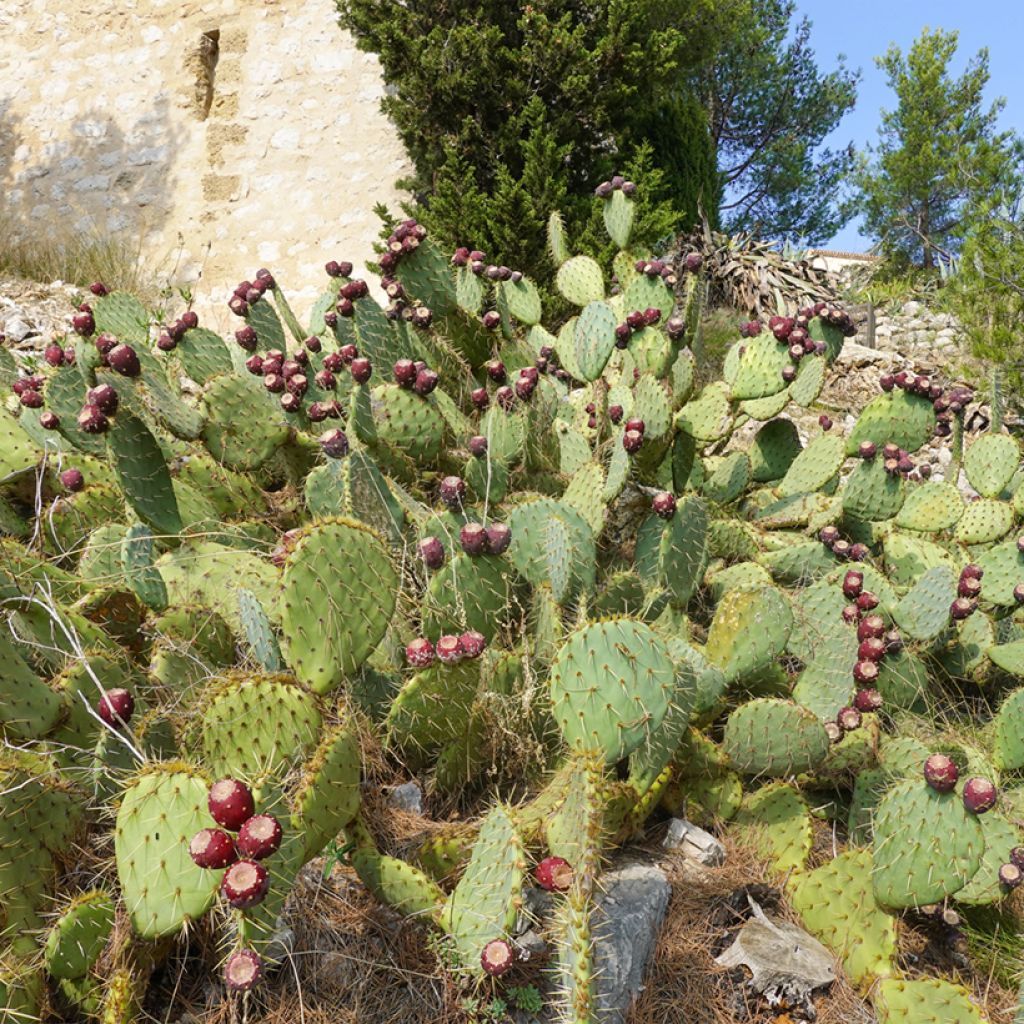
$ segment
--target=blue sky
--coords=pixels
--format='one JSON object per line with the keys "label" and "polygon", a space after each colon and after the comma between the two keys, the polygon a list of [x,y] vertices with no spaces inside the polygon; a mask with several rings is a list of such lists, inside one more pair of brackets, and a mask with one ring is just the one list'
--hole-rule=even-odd
{"label": "blue sky", "polygon": [[[1024,36],[1024,0],[975,0],[971,2],[940,0],[797,0],[798,14],[807,16],[813,24],[811,42],[821,69],[831,68],[838,54],[846,54],[847,64],[863,72],[856,108],[845,117],[829,141],[837,149],[852,140],[859,148],[875,141],[880,109],[892,109],[895,98],[887,86],[884,75],[874,64],[874,57],[883,54],[892,41],[906,52],[924,26],[959,31],[959,50],[952,70],[959,75],[966,61],[982,47],[988,47],[990,67],[989,101],[1003,95],[1007,101],[1000,124],[1005,128],[1024,129],[1024,51],[1020,42]],[[830,244],[835,249],[863,251],[870,243],[851,222]]]}

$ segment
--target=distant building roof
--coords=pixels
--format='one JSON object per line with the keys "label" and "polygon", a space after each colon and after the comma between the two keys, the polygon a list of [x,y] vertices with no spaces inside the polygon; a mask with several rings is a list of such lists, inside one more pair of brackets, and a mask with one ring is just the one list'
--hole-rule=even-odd
{"label": "distant building roof", "polygon": [[883,258],[877,255],[870,254],[818,249],[809,249],[807,253],[809,258],[820,257],[870,262],[880,261]]}

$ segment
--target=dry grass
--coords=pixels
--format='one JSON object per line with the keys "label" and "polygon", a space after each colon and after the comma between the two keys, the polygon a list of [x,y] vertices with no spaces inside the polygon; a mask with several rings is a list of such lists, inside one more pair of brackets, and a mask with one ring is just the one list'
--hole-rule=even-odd
{"label": "dry grass", "polygon": [[94,281],[103,281],[109,288],[131,291],[145,302],[156,302],[158,293],[154,275],[144,266],[141,256],[141,240],[125,235],[113,236],[95,231],[80,233],[61,233],[50,227],[40,232],[29,232],[20,224],[0,212],[0,276],[11,276],[42,283],[59,280],[85,288]]}

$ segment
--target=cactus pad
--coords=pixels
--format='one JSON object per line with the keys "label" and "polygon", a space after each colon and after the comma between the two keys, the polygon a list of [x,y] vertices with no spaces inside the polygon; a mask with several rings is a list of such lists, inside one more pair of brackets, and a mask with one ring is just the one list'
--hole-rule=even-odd
{"label": "cactus pad", "polygon": [[569,302],[582,307],[591,302],[603,300],[604,296],[604,281],[600,266],[595,260],[587,256],[575,256],[562,263],[556,274],[556,287]]}
{"label": "cactus pad", "polygon": [[970,993],[964,987],[939,979],[926,978],[917,980],[887,979],[881,981],[874,994],[874,1002],[879,1024],[986,1024],[981,1012],[972,1000]]}
{"label": "cactus pad", "polygon": [[814,713],[794,703],[775,698],[762,698],[749,701],[734,710],[726,723],[723,741],[723,749],[733,767],[745,775],[760,776],[782,776],[810,770],[825,760],[829,750],[829,739],[822,723]]}
{"label": "cactus pad", "polygon": [[341,683],[345,676],[353,674],[382,639],[396,604],[397,575],[382,539],[375,531],[356,521],[341,518],[324,521],[305,530],[288,557],[284,571],[280,601],[284,656],[299,678],[318,693],[326,693]]}
{"label": "cactus pad", "polygon": [[959,492],[952,484],[939,481],[929,481],[910,490],[902,507],[896,517],[895,524],[901,528],[927,533],[937,533],[954,527],[964,513],[964,504]]}
{"label": "cactus pad", "polygon": [[770,859],[775,870],[784,873],[803,868],[811,849],[812,841],[811,815],[803,798],[792,786],[782,783],[775,783],[758,790],[745,799],[734,820],[748,835],[762,853]]}
{"label": "cactus pad", "polygon": [[963,468],[971,485],[983,498],[997,498],[1007,486],[1020,465],[1021,457],[1018,443],[1013,437],[1000,434],[984,434],[972,443],[964,455]]}
{"label": "cactus pad", "polygon": [[890,393],[879,395],[864,408],[846,442],[847,453],[852,455],[856,453],[860,444],[865,441],[872,441],[880,448],[887,443],[891,443],[910,452],[916,451],[929,441],[934,433],[936,419],[932,401],[898,389]]}
{"label": "cactus pad", "polygon": [[842,438],[835,434],[823,434],[816,438],[802,451],[795,458],[778,486],[778,493],[782,497],[819,491],[838,473],[845,459],[845,452]]}
{"label": "cactus pad", "polygon": [[675,686],[675,672],[669,652],[653,630],[641,623],[625,619],[618,619],[592,624],[573,634],[559,651],[551,668],[550,685],[554,713],[567,743],[577,750],[601,749],[610,763],[620,759],[645,742],[665,717]]}
{"label": "cactus pad", "polygon": [[724,671],[727,682],[732,683],[748,678],[764,670],[784,651],[792,628],[793,618],[789,603],[775,587],[767,586],[750,589],[731,590],[718,606],[709,632],[706,654],[709,661]]}
{"label": "cactus pad", "polygon": [[115,902],[110,894],[100,889],[77,896],[51,926],[44,943],[44,954],[48,973],[55,978],[65,980],[84,978],[100,955],[114,928]]}

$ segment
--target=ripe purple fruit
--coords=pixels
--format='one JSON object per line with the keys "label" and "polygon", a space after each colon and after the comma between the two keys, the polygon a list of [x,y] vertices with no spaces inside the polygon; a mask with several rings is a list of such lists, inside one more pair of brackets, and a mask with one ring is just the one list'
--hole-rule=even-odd
{"label": "ripe purple fruit", "polygon": [[1024,870],[1024,847],[1018,846],[1012,849],[1009,854],[1011,863]]}
{"label": "ripe purple fruit", "polygon": [[675,514],[677,506],[675,497],[669,492],[660,492],[654,496],[652,503],[653,510],[657,516],[665,520],[670,520]]}
{"label": "ripe purple fruit", "polygon": [[201,868],[218,870],[228,866],[237,860],[237,852],[233,839],[222,829],[201,829],[190,842],[189,853],[194,863]]}
{"label": "ripe purple fruit", "polygon": [[419,554],[428,569],[436,570],[442,567],[445,561],[445,550],[441,540],[435,537],[427,537],[420,541],[418,547]]}
{"label": "ripe purple fruit", "polygon": [[480,656],[486,648],[487,641],[483,634],[476,631],[467,631],[459,636],[459,641],[464,654],[466,658],[474,659]]}
{"label": "ripe purple fruit", "polygon": [[352,359],[351,366],[351,372],[353,380],[357,383],[362,384],[367,382],[370,378],[372,374],[372,365],[370,359],[363,357],[358,357]]}
{"label": "ripe purple fruit", "polygon": [[879,598],[873,593],[869,591],[862,591],[857,597],[855,603],[858,611],[863,612],[872,610],[878,606],[879,602]]}
{"label": "ripe purple fruit", "polygon": [[859,621],[860,616],[860,612],[855,604],[849,604],[844,607],[841,614],[843,621],[848,624],[853,624]]}
{"label": "ripe purple fruit", "polygon": [[885,634],[885,623],[883,619],[879,614],[865,616],[858,625],[857,636],[858,640],[862,641],[872,637],[883,637]]}
{"label": "ripe purple fruit", "polygon": [[980,594],[982,586],[981,581],[973,577],[961,577],[958,583],[957,592],[960,598],[976,599]]}
{"label": "ripe purple fruit", "polygon": [[825,526],[819,532],[819,540],[824,544],[829,547],[835,544],[840,538],[840,532],[836,526]]}
{"label": "ripe purple fruit", "polygon": [[984,569],[979,565],[971,563],[965,566],[960,573],[960,579],[971,578],[976,579],[980,581],[984,575]]}
{"label": "ripe purple fruit", "polygon": [[511,542],[511,530],[505,523],[494,523],[486,528],[488,544],[488,549],[492,555],[501,555],[507,550]]}
{"label": "ripe purple fruit", "polygon": [[467,523],[460,529],[460,543],[463,550],[468,556],[475,557],[487,553],[488,548],[486,527],[478,523]]}
{"label": "ripe purple fruit", "polygon": [[460,637],[452,635],[442,635],[438,640],[435,646],[435,651],[438,659],[444,664],[453,664],[463,660],[464,652],[461,643]]}
{"label": "ripe purple fruit", "polygon": [[64,364],[65,360],[64,351],[60,345],[55,343],[49,343],[44,350],[44,360],[51,366],[58,367]]}
{"label": "ripe purple fruit", "polygon": [[417,374],[414,362],[408,359],[402,359],[395,362],[393,368],[393,372],[396,383],[403,388],[411,389],[415,382]]}
{"label": "ripe purple fruit", "polygon": [[256,861],[262,860],[274,853],[280,846],[282,838],[282,828],[279,822],[274,816],[266,814],[254,815],[244,822],[239,831],[237,843],[237,848],[242,855]]}
{"label": "ripe purple fruit", "polygon": [[416,393],[422,396],[426,396],[436,389],[439,381],[439,377],[438,373],[430,369],[422,369],[417,374],[413,386]]}
{"label": "ripe purple fruit", "polygon": [[100,699],[97,705],[97,713],[104,723],[114,728],[119,728],[128,724],[134,711],[135,702],[132,694],[126,688],[109,689]]}
{"label": "ripe purple fruit", "polygon": [[451,475],[442,479],[439,489],[439,495],[443,503],[451,509],[457,509],[461,507],[466,494],[466,484],[461,478]]}
{"label": "ripe purple fruit", "polygon": [[792,365],[786,365],[781,372],[781,376],[784,382],[791,383],[796,379],[797,373],[796,367]]}
{"label": "ripe purple fruit", "polygon": [[998,792],[996,786],[988,779],[981,777],[972,777],[965,782],[963,789],[963,800],[966,810],[975,814],[981,814],[990,810],[997,802]]}
{"label": "ripe purple fruit", "polygon": [[1015,863],[1008,863],[1001,866],[998,873],[999,880],[1002,886],[1008,889],[1013,889],[1020,885],[1023,876],[1021,870]]}
{"label": "ripe purple fruit", "polygon": [[887,652],[887,646],[883,638],[875,637],[870,637],[860,643],[858,649],[858,658],[863,661],[870,661],[877,662],[882,660]]}
{"label": "ripe purple fruit", "polygon": [[848,558],[852,547],[849,541],[842,539],[837,539],[831,546],[831,550],[836,557],[842,559]]}
{"label": "ripe purple fruit", "polygon": [[876,662],[868,660],[861,660],[854,664],[853,675],[854,680],[862,687],[870,687],[877,681],[879,674],[879,668]]}
{"label": "ripe purple fruit", "polygon": [[548,891],[566,891],[572,883],[574,873],[570,863],[561,857],[551,856],[539,862],[534,871],[534,878],[539,886]]}
{"label": "ripe purple fruit", "polygon": [[347,436],[343,431],[337,428],[333,428],[320,435],[318,442],[325,455],[332,458],[341,458],[347,455],[349,448]]}
{"label": "ripe purple fruit", "polygon": [[88,403],[81,411],[77,418],[78,427],[84,432],[91,434],[99,434],[105,432],[109,426],[109,421],[98,407]]}
{"label": "ripe purple fruit", "polygon": [[29,389],[25,389],[20,396],[20,404],[27,408],[39,408],[43,406],[44,402],[43,396],[37,391]]}
{"label": "ripe purple fruit", "polygon": [[499,387],[495,393],[495,399],[499,406],[506,411],[511,411],[515,404],[516,392],[510,387],[506,385]]}
{"label": "ripe purple fruit", "polygon": [[224,828],[230,831],[237,831],[245,821],[253,815],[255,808],[254,799],[250,788],[238,779],[225,778],[213,783],[208,796],[208,810],[215,821]]}
{"label": "ripe purple fruit", "polygon": [[819,418],[819,425],[823,431],[827,431],[831,430],[833,423],[832,419],[823,413]]}
{"label": "ripe purple fruit", "polygon": [[60,420],[58,416],[51,411],[45,411],[40,414],[39,419],[40,426],[48,430],[56,430],[60,425]]}
{"label": "ripe purple fruit", "polygon": [[950,792],[955,786],[959,777],[959,770],[953,760],[945,754],[937,753],[929,756],[924,763],[923,769],[925,780],[930,787],[940,793]]}
{"label": "ripe purple fruit", "polygon": [[1020,604],[1024,604],[1024,584],[1016,584],[1013,590],[1013,597],[1016,603]]}
{"label": "ripe purple fruit", "polygon": [[511,946],[504,939],[496,939],[487,943],[481,954],[481,966],[488,975],[496,977],[503,975],[513,966],[514,956]]}
{"label": "ripe purple fruit", "polygon": [[878,711],[883,705],[883,699],[881,693],[875,689],[868,688],[857,691],[854,701],[854,706],[863,713],[868,713]]}
{"label": "ripe purple fruit", "polygon": [[221,893],[230,905],[237,909],[247,909],[257,905],[264,899],[269,888],[269,876],[267,870],[260,864],[252,860],[239,860],[226,870],[221,882]]}
{"label": "ripe purple fruit", "polygon": [[419,638],[410,642],[406,648],[406,658],[410,665],[419,668],[427,667],[435,661],[435,650],[433,645],[427,638]]}
{"label": "ripe purple fruit", "polygon": [[290,392],[281,396],[280,403],[283,410],[288,413],[296,413],[302,408],[302,402],[300,396]]}
{"label": "ripe purple fruit", "polygon": [[845,575],[842,586],[843,593],[848,599],[853,600],[862,593],[864,577],[862,572],[855,570],[850,570]]}
{"label": "ripe purple fruit", "polygon": [[133,378],[138,376],[141,372],[141,365],[137,354],[131,346],[123,344],[118,344],[108,353],[107,357],[110,367],[123,376]]}
{"label": "ripe purple fruit", "polygon": [[627,430],[623,436],[623,446],[626,451],[631,454],[635,453],[642,447],[643,441],[643,436],[639,431],[633,430]]}
{"label": "ripe purple fruit", "polygon": [[81,312],[72,317],[72,325],[75,332],[83,337],[90,337],[95,331],[95,322],[91,312]]}
{"label": "ripe purple fruit", "polygon": [[71,468],[60,473],[60,480],[63,487],[68,491],[72,493],[77,493],[83,489],[85,483],[83,474],[78,468]]}
{"label": "ripe purple fruit", "polygon": [[484,410],[488,407],[490,399],[487,391],[485,387],[480,387],[471,392],[470,397],[475,407],[479,410]]}
{"label": "ripe purple fruit", "polygon": [[612,405],[608,407],[608,415],[612,424],[616,425],[621,421],[624,411],[621,405]]}
{"label": "ripe purple fruit", "polygon": [[490,310],[485,313],[482,318],[482,323],[485,329],[494,330],[500,326],[501,320],[500,314],[494,310]]}
{"label": "ripe purple fruit", "polygon": [[240,992],[249,991],[258,984],[262,977],[263,969],[261,958],[255,953],[249,950],[239,950],[229,955],[224,968],[224,979],[226,987],[231,991]]}
{"label": "ripe purple fruit", "polygon": [[874,442],[868,441],[862,441],[858,447],[858,453],[859,457],[866,460],[870,460],[875,458],[877,454],[877,446]]}
{"label": "ripe purple fruit", "polygon": [[470,452],[473,457],[482,458],[486,455],[488,448],[487,437],[480,435],[475,435],[469,439],[468,446]]}
{"label": "ripe purple fruit", "polygon": [[860,728],[862,721],[861,712],[854,707],[849,706],[841,709],[838,713],[836,719],[836,723],[845,733]]}
{"label": "ripe purple fruit", "polygon": [[830,743],[837,743],[843,738],[843,729],[833,721],[828,721],[824,723],[825,731]]}
{"label": "ripe purple fruit", "polygon": [[645,433],[645,424],[643,420],[634,418],[626,421],[625,428],[626,431],[634,431],[642,435]]}
{"label": "ripe purple fruit", "polygon": [[858,542],[850,545],[847,555],[849,559],[857,562],[864,561],[868,556],[869,550],[865,544]]}
{"label": "ripe purple fruit", "polygon": [[952,602],[949,613],[951,618],[955,621],[961,621],[967,618],[975,611],[977,606],[976,602],[968,598],[959,597]]}

